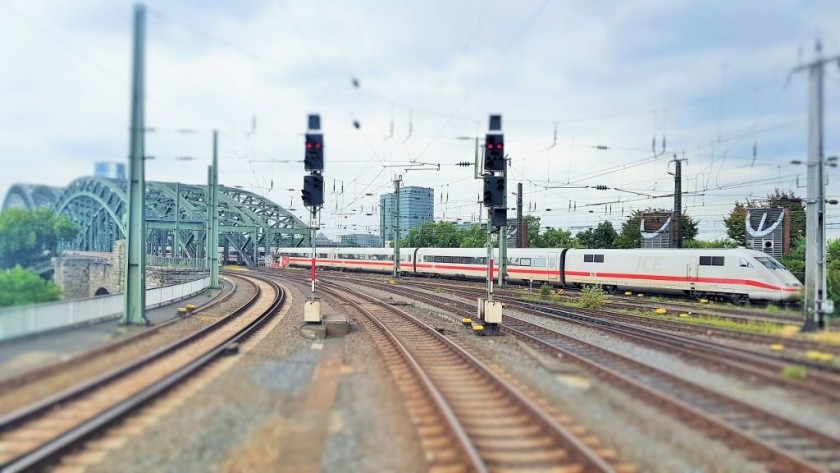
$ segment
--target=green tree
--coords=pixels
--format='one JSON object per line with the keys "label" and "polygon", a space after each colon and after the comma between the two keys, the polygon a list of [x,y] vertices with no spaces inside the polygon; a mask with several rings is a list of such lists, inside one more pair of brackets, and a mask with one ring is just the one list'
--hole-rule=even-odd
{"label": "green tree", "polygon": [[736,201],[734,206],[731,212],[723,221],[726,228],[727,236],[739,245],[745,245],[746,240],[745,237],[746,233],[745,224],[747,209],[747,205]]}
{"label": "green tree", "polygon": [[0,307],[12,306],[60,300],[60,289],[52,282],[43,279],[34,272],[28,271],[19,266],[16,266],[12,269],[0,271]]}
{"label": "green tree", "polygon": [[450,222],[428,222],[416,227],[412,228],[406,236],[400,242],[401,246],[408,247],[427,247],[456,248],[461,246],[458,231],[454,224]]}
{"label": "green tree", "polygon": [[599,249],[605,249],[614,248],[618,234],[610,221],[604,221],[595,228],[580,232],[576,236],[576,238],[584,248]]}
{"label": "green tree", "polygon": [[551,228],[548,228],[541,236],[541,243],[547,248],[573,248],[577,246],[577,240],[572,236],[571,231]]}
{"label": "green tree", "polygon": [[525,218],[527,222],[528,234],[528,246],[532,248],[539,248],[544,247],[541,236],[540,231],[540,218],[532,215],[526,215]]}
{"label": "green tree", "polygon": [[487,238],[486,230],[478,225],[474,225],[467,229],[459,230],[460,248],[476,248],[485,247]]}
{"label": "green tree", "polygon": [[32,211],[21,209],[8,209],[0,212],[0,268],[11,268],[17,265],[27,266],[49,258],[56,253],[59,243],[71,240],[78,232],[78,228],[64,216],[60,216],[47,209],[40,209]]}

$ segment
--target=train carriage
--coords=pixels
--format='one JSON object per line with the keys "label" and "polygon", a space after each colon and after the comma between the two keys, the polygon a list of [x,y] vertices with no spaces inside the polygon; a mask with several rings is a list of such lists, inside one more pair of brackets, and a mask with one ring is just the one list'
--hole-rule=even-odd
{"label": "train carriage", "polygon": [[566,251],[564,265],[564,283],[577,285],[598,284],[610,289],[643,290],[649,292],[686,294],[699,296],[723,295],[737,302],[745,302],[750,299],[757,300],[786,300],[798,297],[802,284],[780,264],[764,253],[743,249],[671,249],[657,250],[639,249],[617,250],[593,250],[573,249]]}
{"label": "train carriage", "polygon": [[[764,253],[743,249],[619,249],[602,250],[551,248],[508,249],[507,271],[509,280],[544,282],[559,286],[601,285],[609,290],[627,290],[700,296],[723,296],[737,302],[745,302],[750,299],[776,301],[794,300],[801,297],[802,284],[777,261]],[[402,248],[400,260],[403,273],[443,277],[485,279],[487,272],[487,251],[483,248]],[[315,266],[347,270],[389,273],[393,271],[393,248],[319,248]],[[291,266],[310,267],[311,251],[304,248],[280,248],[274,258]],[[493,275],[499,274],[498,249],[492,251]]]}

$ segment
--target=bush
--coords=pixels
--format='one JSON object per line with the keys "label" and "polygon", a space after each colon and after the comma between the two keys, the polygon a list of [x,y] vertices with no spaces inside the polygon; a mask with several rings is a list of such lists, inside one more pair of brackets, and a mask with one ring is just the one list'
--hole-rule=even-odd
{"label": "bush", "polygon": [[0,307],[31,304],[36,303],[56,301],[60,299],[60,289],[52,282],[43,279],[35,273],[16,266],[15,268],[4,271],[0,271]]}
{"label": "bush", "polygon": [[804,366],[798,365],[789,365],[784,367],[782,371],[782,375],[786,378],[793,379],[803,379],[807,377],[807,370]]}
{"label": "bush", "polygon": [[601,286],[588,286],[581,290],[580,300],[579,302],[581,307],[586,308],[591,308],[596,309],[601,307],[605,304],[606,295]]}
{"label": "bush", "polygon": [[552,286],[548,284],[543,284],[540,288],[539,292],[541,296],[548,296],[551,294],[552,290]]}

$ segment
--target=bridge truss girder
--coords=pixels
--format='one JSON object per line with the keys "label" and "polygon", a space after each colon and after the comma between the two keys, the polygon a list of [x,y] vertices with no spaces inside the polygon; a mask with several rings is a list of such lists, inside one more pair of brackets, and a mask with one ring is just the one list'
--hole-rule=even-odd
{"label": "bridge truss girder", "polygon": [[[19,184],[12,187],[6,197],[3,208],[20,207],[33,209],[48,207],[67,217],[80,227],[79,236],[66,248],[84,251],[112,251],[114,242],[125,238],[127,203],[125,189],[126,181],[84,176],[72,182],[65,188]],[[277,247],[309,245],[309,229],[306,224],[277,204],[265,198],[241,189],[220,186],[218,209],[219,213],[219,242],[226,256],[234,249],[242,262],[251,266],[258,261],[260,247],[267,251]],[[180,256],[194,258],[206,257],[204,248],[208,231],[207,220],[207,185],[179,184],[179,196],[175,183],[147,182],[145,217],[147,223],[146,242],[147,254]],[[179,248],[172,248],[178,232]]]}

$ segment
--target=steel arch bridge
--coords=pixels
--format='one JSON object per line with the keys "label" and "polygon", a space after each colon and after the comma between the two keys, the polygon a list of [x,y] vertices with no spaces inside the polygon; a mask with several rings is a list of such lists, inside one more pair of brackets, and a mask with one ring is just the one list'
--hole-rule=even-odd
{"label": "steel arch bridge", "polygon": [[[80,228],[79,236],[66,248],[81,251],[111,252],[115,242],[125,238],[127,213],[126,181],[95,177],[82,177],[73,181],[65,188],[15,183],[6,195],[2,208],[49,208],[75,222]],[[241,189],[219,186],[219,244],[223,249],[225,260],[234,249],[239,256],[239,260],[249,265],[256,264],[261,253],[277,247],[308,246],[310,238],[309,227],[283,207],[263,197]],[[146,254],[181,256],[192,258],[204,258],[208,225],[207,186],[162,182],[146,182]]]}

